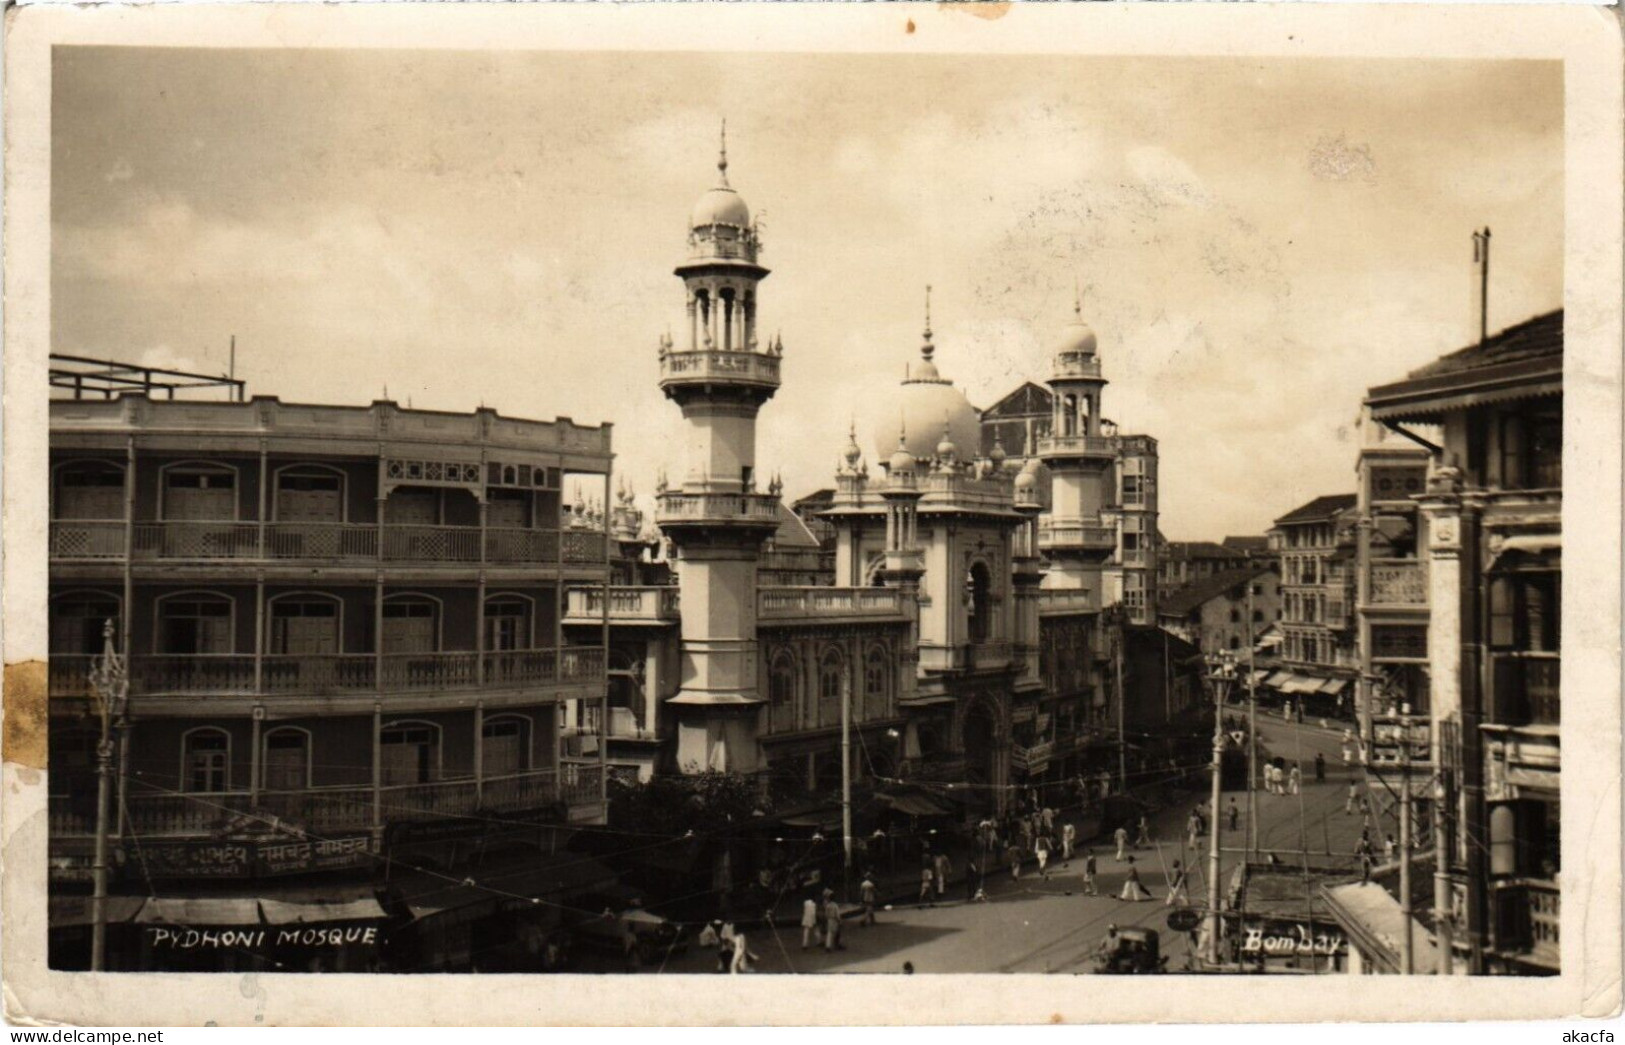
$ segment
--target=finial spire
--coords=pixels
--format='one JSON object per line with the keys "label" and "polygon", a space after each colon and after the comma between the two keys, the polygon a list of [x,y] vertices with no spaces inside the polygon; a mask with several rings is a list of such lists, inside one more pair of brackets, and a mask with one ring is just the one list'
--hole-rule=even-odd
{"label": "finial spire", "polygon": [[906,425],[906,414],[900,411],[899,448],[906,449],[906,440],[907,436]]}
{"label": "finial spire", "polygon": [[934,353],[934,346],[932,342],[932,333],[930,313],[930,300],[932,287],[928,284],[925,288],[925,319],[923,335],[922,356],[929,363]]}
{"label": "finial spire", "polygon": [[1081,320],[1081,290],[1078,278],[1074,276],[1074,312],[1076,317]]}
{"label": "finial spire", "polygon": [[722,185],[727,187],[727,172],[728,164],[726,146],[726,121],[725,116],[721,122],[720,146],[719,159],[717,165]]}

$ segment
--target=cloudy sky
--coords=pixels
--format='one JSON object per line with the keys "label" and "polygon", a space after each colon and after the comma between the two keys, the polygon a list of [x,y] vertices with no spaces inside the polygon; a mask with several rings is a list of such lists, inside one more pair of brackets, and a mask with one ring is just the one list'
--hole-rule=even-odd
{"label": "cloudy sky", "polygon": [[1161,440],[1163,532],[1177,540],[1262,531],[1273,517],[1316,495],[1352,489],[1360,393],[1465,342],[1469,332],[1471,229],[1494,229],[1490,324],[1497,329],[1562,304],[1562,75],[1557,63],[1100,58],[185,50],[57,48],[53,106],[53,350],[223,371],[232,333],[249,391],[293,400],[365,404],[383,393],[419,407],[615,422],[620,466],[646,496],[660,465],[682,474],[680,415],[657,391],[657,337],[682,319],[681,260],[689,207],[714,179],[717,121],[728,118],[731,177],[766,229],[761,322],[784,335],[784,388],[761,414],[758,470],[782,470],[790,496],[828,484],[852,414],[866,434],[918,348],[923,285],[931,283],[939,367],[980,406],[1047,372],[1049,349],[1079,281],[1109,379],[1104,414]]}

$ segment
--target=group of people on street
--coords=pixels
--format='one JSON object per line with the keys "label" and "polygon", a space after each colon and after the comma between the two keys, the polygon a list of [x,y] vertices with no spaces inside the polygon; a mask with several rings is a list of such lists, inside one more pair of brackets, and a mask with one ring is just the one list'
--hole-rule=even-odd
{"label": "group of people on street", "polygon": [[[842,934],[841,910],[832,890],[825,888],[820,898],[809,895],[804,900],[801,921],[802,935],[801,948],[804,952],[811,946],[822,946],[826,952],[845,949]],[[866,875],[860,887],[865,909],[864,924],[875,925],[874,910],[875,887],[871,876]]]}
{"label": "group of people on street", "polygon": [[750,950],[746,936],[742,931],[737,930],[733,923],[717,919],[708,924],[701,932],[697,940],[698,946],[714,948],[717,956],[717,972],[731,974],[749,973],[753,971],[753,963],[759,961],[759,956]]}
{"label": "group of people on street", "polygon": [[1300,793],[1302,780],[1301,769],[1298,762],[1293,761],[1289,769],[1273,762],[1264,766],[1265,788],[1269,793],[1279,795],[1296,795]]}

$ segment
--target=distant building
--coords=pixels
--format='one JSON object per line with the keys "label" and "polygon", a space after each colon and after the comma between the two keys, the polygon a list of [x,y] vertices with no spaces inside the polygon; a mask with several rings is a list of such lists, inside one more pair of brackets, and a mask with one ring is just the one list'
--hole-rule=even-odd
{"label": "distant building", "polygon": [[1024,458],[1036,454],[1036,440],[1049,434],[1053,412],[1053,396],[1049,390],[1031,381],[1026,382],[980,413],[981,433],[979,451],[982,456],[991,455],[996,444],[1007,457]]}
{"label": "distant building", "polygon": [[1243,567],[1212,575],[1175,591],[1161,599],[1158,612],[1161,626],[1208,654],[1223,651],[1235,651],[1243,655],[1280,616],[1280,577],[1274,570],[1261,567]]}
{"label": "distant building", "polygon": [[1157,582],[1159,593],[1165,596],[1181,588],[1197,583],[1215,575],[1249,565],[1250,560],[1247,552],[1210,541],[1166,541],[1159,551]]}
{"label": "distant building", "polygon": [[1267,535],[1255,536],[1226,536],[1221,543],[1224,548],[1241,553],[1246,556],[1250,565],[1274,565],[1277,560],[1270,548]]}

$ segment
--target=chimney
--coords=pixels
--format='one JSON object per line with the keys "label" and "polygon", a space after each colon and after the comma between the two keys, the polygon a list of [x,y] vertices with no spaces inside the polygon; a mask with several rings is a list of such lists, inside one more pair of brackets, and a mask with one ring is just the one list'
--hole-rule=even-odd
{"label": "chimney", "polygon": [[1482,344],[1487,338],[1487,297],[1490,257],[1491,230],[1487,227],[1473,232],[1473,242],[1472,312],[1471,320],[1477,336],[1477,343]]}

